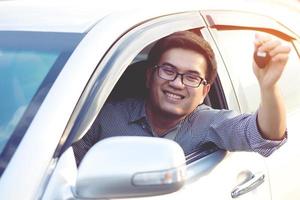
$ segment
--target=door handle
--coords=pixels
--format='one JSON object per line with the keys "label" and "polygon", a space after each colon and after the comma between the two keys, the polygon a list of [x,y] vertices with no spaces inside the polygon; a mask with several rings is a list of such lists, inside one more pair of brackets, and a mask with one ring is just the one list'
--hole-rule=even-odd
{"label": "door handle", "polygon": [[256,174],[252,174],[252,176],[247,181],[242,183],[238,185],[232,190],[231,195],[232,198],[236,198],[242,195],[251,191],[259,186],[263,183],[265,179],[265,175],[262,173],[258,173]]}

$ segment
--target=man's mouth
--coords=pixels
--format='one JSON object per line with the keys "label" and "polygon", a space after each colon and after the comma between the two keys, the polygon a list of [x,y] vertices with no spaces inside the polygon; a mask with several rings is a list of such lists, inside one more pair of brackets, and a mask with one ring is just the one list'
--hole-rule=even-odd
{"label": "man's mouth", "polygon": [[185,97],[184,96],[179,94],[175,94],[170,92],[165,91],[164,93],[169,99],[174,100],[181,100]]}

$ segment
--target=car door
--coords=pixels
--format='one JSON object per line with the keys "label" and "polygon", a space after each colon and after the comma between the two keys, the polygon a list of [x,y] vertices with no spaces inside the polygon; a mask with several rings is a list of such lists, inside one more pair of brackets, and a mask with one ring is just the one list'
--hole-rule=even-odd
{"label": "car door", "polygon": [[[63,137],[64,148],[57,150],[56,154],[59,158],[57,166],[50,180],[44,199],[48,199],[61,194],[66,198],[66,186],[71,185],[65,178],[63,181],[57,181],[60,177],[55,176],[60,172],[66,172],[66,169],[70,169],[70,180],[76,179],[76,169],[65,158],[64,150],[68,148],[72,142],[82,137],[88,128],[93,122],[110,93],[127,66],[137,57],[142,50],[152,43],[161,38],[176,31],[193,29],[198,31],[210,42],[216,53],[219,70],[219,79],[216,84],[212,98],[216,101],[220,108],[228,108],[240,110],[239,103],[232,86],[232,82],[226,68],[222,57],[218,50],[213,38],[210,33],[206,23],[197,11],[175,14],[171,14],[157,17],[140,24],[128,31],[117,41],[113,45],[108,51],[96,70],[79,102],[74,116],[76,120],[65,129],[69,131],[67,140]],[[243,200],[250,199],[266,200],[271,199],[265,162],[262,157],[254,153],[239,152],[231,153],[219,149],[212,146],[208,146],[187,156],[187,181],[183,188],[176,192],[160,196],[134,198],[138,199],[197,199],[201,198],[206,199],[231,199],[234,197],[239,197]]]}
{"label": "car door", "polygon": [[265,160],[267,164],[272,195],[272,199],[300,199],[299,184],[300,186],[298,171],[300,164],[300,152],[297,143],[300,140],[296,124],[300,117],[299,113],[300,101],[299,75],[300,71],[299,48],[299,36],[285,27],[283,22],[279,23],[275,20],[266,16],[256,15],[249,13],[240,13],[232,12],[231,14],[227,12],[202,12],[203,15],[210,27],[210,31],[213,36],[224,59],[234,87],[235,94],[238,100],[240,108],[244,112],[255,112],[259,104],[259,100],[260,94],[256,79],[252,71],[252,56],[254,49],[253,40],[256,33],[264,34],[269,36],[275,38],[291,48],[289,59],[279,83],[285,102],[287,114],[288,136],[288,142],[273,154]]}

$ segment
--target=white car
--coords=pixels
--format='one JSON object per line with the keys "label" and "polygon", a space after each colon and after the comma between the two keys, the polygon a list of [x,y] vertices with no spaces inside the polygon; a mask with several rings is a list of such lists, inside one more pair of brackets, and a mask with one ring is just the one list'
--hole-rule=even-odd
{"label": "white car", "polygon": [[[143,5],[144,9],[138,9],[125,1],[120,6],[128,7],[133,9],[112,12],[114,4],[108,9],[98,4],[86,6],[76,4],[64,6],[51,4],[42,5],[8,1],[0,3],[0,151],[0,199],[6,200],[53,199],[115,199],[119,198],[179,200],[186,199],[198,199],[227,200],[235,198],[242,200],[300,200],[300,148],[296,145],[300,139],[298,127],[300,116],[300,41],[299,34],[288,21],[279,21],[273,16],[263,15],[260,11],[268,8],[247,5],[243,2],[244,9],[232,4],[221,5],[196,1],[192,4],[172,8],[164,9],[158,5],[155,9]],[[229,152],[219,149],[212,144],[204,145],[190,155],[185,156],[180,146],[171,140],[147,137],[114,137],[100,141],[88,152],[77,169],[71,144],[81,138],[91,126],[104,103],[109,98],[122,98],[127,95],[143,95],[143,88],[138,82],[142,76],[134,74],[130,79],[132,82],[125,84],[122,77],[134,67],[133,63],[141,63],[153,43],[162,37],[180,30],[193,30],[205,38],[214,49],[218,64],[218,77],[212,88],[206,103],[215,108],[231,109],[243,112],[255,112],[259,103],[259,90],[252,68],[254,34],[260,32],[277,38],[292,48],[290,58],[280,84],[287,108],[288,126],[288,142],[269,157],[265,158],[254,152]],[[300,16],[291,12],[292,19],[299,22]]]}

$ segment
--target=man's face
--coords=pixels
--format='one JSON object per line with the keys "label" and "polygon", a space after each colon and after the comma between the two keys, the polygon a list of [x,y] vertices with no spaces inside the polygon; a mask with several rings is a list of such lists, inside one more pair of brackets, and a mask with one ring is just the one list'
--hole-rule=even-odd
{"label": "man's face", "polygon": [[[147,85],[149,89],[149,97],[147,103],[152,112],[160,115],[177,118],[180,117],[180,118],[184,117],[190,113],[201,103],[202,103],[210,88],[209,84],[205,86],[202,84],[197,88],[193,88],[185,85],[182,83],[181,76],[177,76],[177,78],[173,81],[164,80],[158,76],[158,69],[148,69],[147,74]],[[167,64],[173,66],[177,71],[177,72],[182,74],[189,73],[200,76],[200,77],[204,78],[206,73],[207,67],[207,63],[204,56],[194,51],[180,48],[174,48],[167,51],[162,55],[158,64],[161,65]]]}

